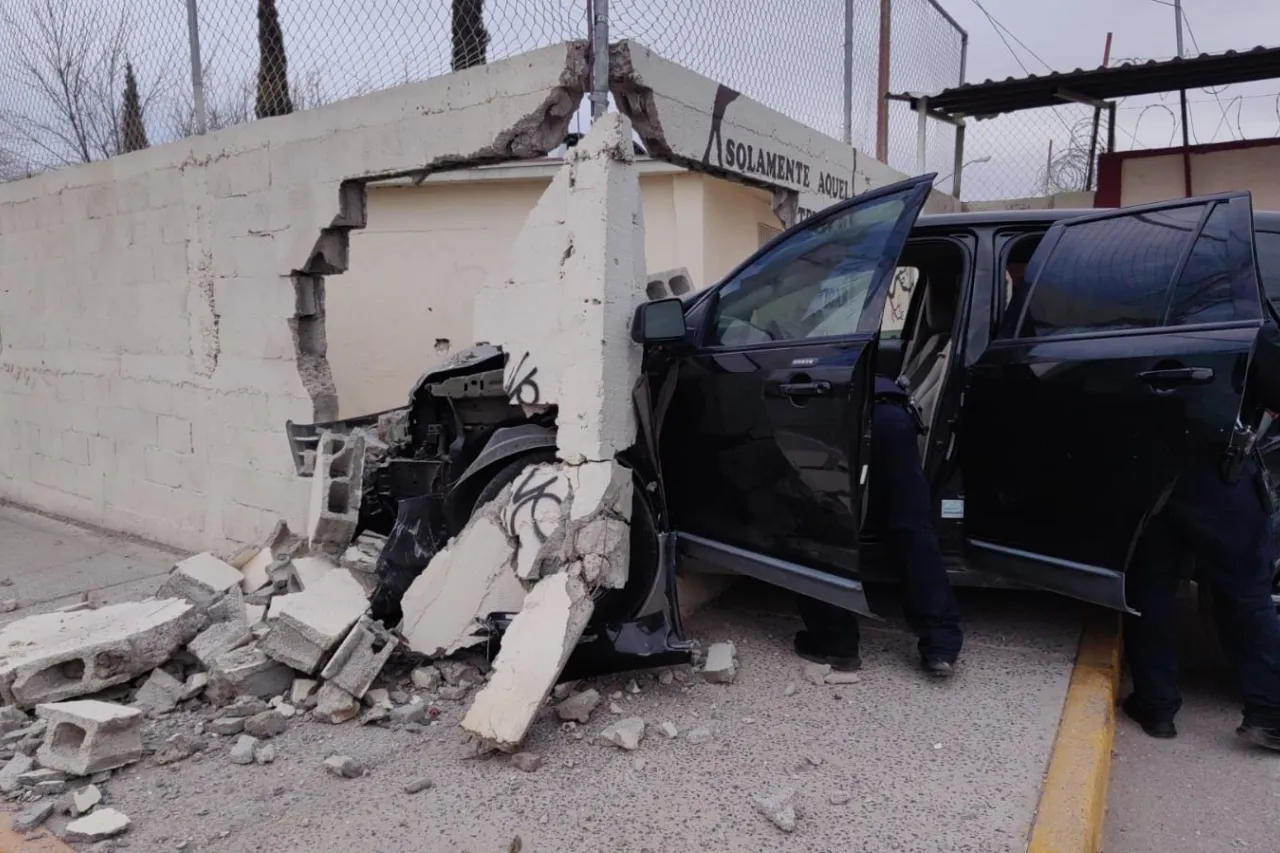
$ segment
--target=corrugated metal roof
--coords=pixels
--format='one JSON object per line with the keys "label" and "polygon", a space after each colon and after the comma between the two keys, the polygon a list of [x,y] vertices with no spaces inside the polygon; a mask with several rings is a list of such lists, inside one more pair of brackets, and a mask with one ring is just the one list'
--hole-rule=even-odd
{"label": "corrugated metal roof", "polygon": [[[928,97],[929,110],[955,117],[987,118],[1000,114],[1063,104],[1072,99],[1059,94],[1064,92],[1102,101],[1125,97],[1280,78],[1280,47],[1259,46],[1247,51],[1232,51],[1159,61],[1136,62],[1087,70],[1083,69],[961,85]],[[916,102],[910,92],[895,98]]]}

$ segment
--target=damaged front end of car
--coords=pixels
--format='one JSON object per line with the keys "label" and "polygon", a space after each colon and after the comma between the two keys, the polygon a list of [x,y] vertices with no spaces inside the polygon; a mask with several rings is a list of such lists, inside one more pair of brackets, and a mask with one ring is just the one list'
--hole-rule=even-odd
{"label": "damaged front end of car", "polygon": [[[376,581],[370,600],[373,618],[392,628],[402,621],[401,599],[439,551],[461,532],[474,513],[524,469],[555,459],[556,407],[531,407],[512,402],[502,386],[506,355],[500,347],[478,343],[425,372],[414,385],[406,406],[343,420],[311,424],[285,424],[297,475],[314,477],[316,452],[323,435],[362,434],[365,448],[359,518],[353,538],[367,531],[386,537],[376,561]],[[561,679],[688,662],[691,645],[684,639],[677,600],[675,535],[671,532],[659,480],[648,380],[640,378],[635,397],[641,440],[617,460],[632,472],[631,557],[627,582],[622,589],[598,589],[591,621],[565,667]],[[490,658],[495,656],[515,612],[475,613],[474,632]]]}

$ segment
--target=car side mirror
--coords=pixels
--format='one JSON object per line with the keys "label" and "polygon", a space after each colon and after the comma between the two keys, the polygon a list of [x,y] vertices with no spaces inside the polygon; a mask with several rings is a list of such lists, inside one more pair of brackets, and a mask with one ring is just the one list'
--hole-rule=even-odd
{"label": "car side mirror", "polygon": [[631,330],[633,342],[644,344],[654,344],[680,341],[686,337],[685,308],[683,301],[678,298],[666,298],[645,302],[637,307]]}

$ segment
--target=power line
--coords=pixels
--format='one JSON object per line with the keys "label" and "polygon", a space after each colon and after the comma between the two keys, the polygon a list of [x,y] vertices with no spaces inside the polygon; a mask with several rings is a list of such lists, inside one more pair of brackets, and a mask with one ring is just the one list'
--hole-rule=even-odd
{"label": "power line", "polygon": [[975,5],[989,21],[1002,41],[1026,74],[1031,74],[1005,38],[1006,33],[1030,55],[1048,70],[1052,72],[1054,69],[1014,33],[985,8],[979,0],[971,0]]}

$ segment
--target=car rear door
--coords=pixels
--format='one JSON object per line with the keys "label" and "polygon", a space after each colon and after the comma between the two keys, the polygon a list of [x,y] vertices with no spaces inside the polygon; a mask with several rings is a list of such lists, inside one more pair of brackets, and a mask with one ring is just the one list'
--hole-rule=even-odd
{"label": "car rear door", "polygon": [[693,349],[680,360],[675,391],[662,428],[663,470],[672,519],[685,554],[862,612],[869,612],[855,573],[867,458],[868,420],[876,341],[891,277],[901,251],[930,190],[932,177],[927,175],[877,190],[830,208],[773,240],[720,284],[690,313],[696,324]]}
{"label": "car rear door", "polygon": [[995,339],[969,370],[963,399],[961,446],[966,494],[965,533],[970,559],[978,569],[1117,609],[1126,609],[1123,578],[1136,543],[1189,454],[1222,454],[1239,416],[1245,373],[1262,318],[1249,193],[1231,193],[1092,214],[1054,224],[1032,257],[1024,284],[1015,293]]}

